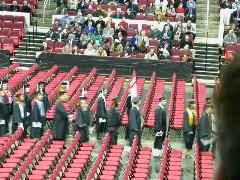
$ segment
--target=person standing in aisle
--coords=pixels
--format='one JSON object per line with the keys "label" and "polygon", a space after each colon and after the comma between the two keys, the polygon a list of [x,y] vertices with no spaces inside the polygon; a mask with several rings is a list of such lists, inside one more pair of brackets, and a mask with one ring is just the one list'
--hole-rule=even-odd
{"label": "person standing in aisle", "polygon": [[92,122],[92,114],[88,106],[86,97],[84,97],[80,96],[76,103],[77,109],[77,113],[75,125],[76,125],[76,130],[80,132],[81,136],[80,142],[88,142],[89,140],[89,128]]}
{"label": "person standing in aisle", "polygon": [[0,136],[2,136],[7,135],[5,134],[9,131],[8,130],[6,125],[7,119],[9,116],[8,108],[6,104],[5,105],[4,100],[5,92],[4,94],[1,90],[0,93]]}
{"label": "person standing in aisle", "polygon": [[30,125],[31,121],[32,105],[31,102],[32,100],[30,96],[28,94],[30,90],[30,86],[29,84],[25,84],[23,88],[24,102],[26,107],[27,115],[27,129],[29,125]]}
{"label": "person standing in aisle", "polygon": [[159,103],[155,111],[155,120],[154,127],[155,135],[154,148],[160,150],[162,149],[162,145],[166,136],[167,124],[166,110],[165,109],[166,101],[164,97],[163,96],[159,98]]}
{"label": "person standing in aisle", "polygon": [[141,101],[139,97],[134,97],[132,101],[133,103],[133,105],[130,111],[129,116],[129,120],[128,124],[129,128],[129,133],[130,145],[131,147],[134,139],[135,134],[137,136],[139,140],[139,144],[141,144],[142,127],[141,126],[141,118],[140,109]]}
{"label": "person standing in aisle", "polygon": [[31,123],[30,138],[41,138],[43,135],[44,128],[43,125],[44,120],[45,122],[46,116],[46,115],[43,102],[43,97],[41,93],[39,92],[38,92],[35,97],[34,101],[33,110],[31,116]]}
{"label": "person standing in aisle", "polygon": [[102,140],[101,136],[101,132],[102,133],[106,132],[107,124],[107,109],[106,98],[105,98],[107,94],[107,89],[104,90],[102,89],[98,97],[98,101],[96,115],[96,126],[97,140]]}
{"label": "person standing in aisle", "polygon": [[[128,96],[126,102],[127,112],[128,118],[128,122],[129,120],[129,114],[132,107],[131,92],[129,89]],[[129,139],[129,128],[127,124],[125,134],[125,138],[126,140]]]}
{"label": "person standing in aisle", "polygon": [[183,132],[183,136],[186,149],[186,152],[185,157],[188,158],[192,158],[191,153],[192,148],[195,136],[195,133],[197,125],[197,113],[195,109],[195,104],[194,100],[189,100],[188,103],[187,107],[184,113],[184,117]]}
{"label": "person standing in aisle", "polygon": [[115,145],[117,144],[118,136],[118,128],[119,128],[121,123],[120,122],[120,113],[118,109],[119,103],[119,99],[118,97],[114,97],[112,100],[112,106],[109,112],[108,113],[108,130],[110,134],[111,138],[111,142],[110,143],[111,145]]}

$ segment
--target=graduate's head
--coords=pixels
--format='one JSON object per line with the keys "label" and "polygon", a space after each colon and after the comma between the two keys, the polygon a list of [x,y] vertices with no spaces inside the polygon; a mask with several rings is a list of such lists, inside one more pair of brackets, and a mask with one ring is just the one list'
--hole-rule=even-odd
{"label": "graduate's head", "polygon": [[23,88],[23,92],[24,91],[23,93],[28,93],[30,92],[30,85],[29,84],[25,84]]}
{"label": "graduate's head", "polygon": [[8,81],[7,80],[3,80],[2,83],[2,90],[8,90]]}
{"label": "graduate's head", "polygon": [[35,96],[35,100],[42,101],[43,99],[43,95],[39,92],[37,92]]}
{"label": "graduate's head", "polygon": [[112,98],[112,107],[118,107],[119,105],[119,98],[120,97],[116,96]]}
{"label": "graduate's head", "polygon": [[194,110],[196,106],[195,100],[193,99],[191,99],[187,101],[187,108],[191,109],[189,110]]}
{"label": "graduate's head", "polygon": [[38,89],[40,92],[44,92],[45,88],[45,82],[39,82],[38,85]]}
{"label": "graduate's head", "polygon": [[108,92],[108,90],[106,89],[103,90],[103,95],[106,96]]}
{"label": "graduate's head", "polygon": [[137,106],[140,107],[141,105],[141,101],[139,97],[135,97],[132,99],[132,103]]}
{"label": "graduate's head", "polygon": [[219,169],[216,180],[225,179],[240,179],[239,163],[240,161],[240,142],[239,144],[240,135],[239,131],[240,127],[240,113],[239,109],[240,105],[240,61],[239,63],[240,54],[238,53],[233,60],[230,65],[228,65],[222,76],[221,87],[221,91],[219,95],[218,100],[216,104],[217,118],[217,123],[219,158],[220,156],[219,165]]}
{"label": "graduate's head", "polygon": [[207,104],[206,106],[206,110],[208,114],[212,114],[213,112],[213,105],[211,104]]}
{"label": "graduate's head", "polygon": [[168,103],[167,102],[164,96],[163,96],[159,98],[159,103],[163,106],[164,106]]}
{"label": "graduate's head", "polygon": [[16,101],[18,102],[22,102],[20,103],[24,102],[24,95],[20,93],[21,94],[17,94],[16,97]]}
{"label": "graduate's head", "polygon": [[70,101],[69,100],[69,96],[65,93],[60,93],[59,97],[59,101],[66,102]]}

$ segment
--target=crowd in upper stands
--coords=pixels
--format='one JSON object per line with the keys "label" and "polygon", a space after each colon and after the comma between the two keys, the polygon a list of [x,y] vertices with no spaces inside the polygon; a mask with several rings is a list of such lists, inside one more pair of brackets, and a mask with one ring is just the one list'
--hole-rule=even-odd
{"label": "crowd in upper stands", "polygon": [[30,13],[32,12],[32,8],[30,2],[29,4],[27,0],[25,0],[21,3],[23,4],[21,4],[14,0],[11,5],[7,4],[6,3],[4,0],[1,0],[0,3],[0,11],[5,11],[20,12]]}
{"label": "crowd in upper stands", "polygon": [[[155,60],[160,59],[170,59],[173,47],[185,51],[178,60],[189,61],[193,54],[193,42],[196,35],[196,31],[194,25],[196,17],[196,2],[192,0],[184,1],[168,1],[166,0],[154,3],[149,1],[139,2],[132,1],[125,2],[119,1],[114,3],[106,1],[79,1],[74,0],[66,2],[57,2],[57,12],[63,12],[65,16],[60,19],[56,19],[46,36],[46,40],[59,41],[64,41],[65,45],[62,49],[61,53],[103,56],[128,57],[136,57]],[[140,30],[127,20],[137,20],[142,18],[146,21],[151,20],[157,20],[159,23],[153,26],[147,25]],[[51,50],[47,43],[43,43],[42,50],[46,51]],[[162,32],[160,29],[160,22],[165,22]],[[177,21],[176,25],[172,25],[171,21]],[[119,23],[115,23],[115,19],[120,19]],[[63,6],[63,11],[59,8]],[[186,21],[186,25],[182,24]]]}

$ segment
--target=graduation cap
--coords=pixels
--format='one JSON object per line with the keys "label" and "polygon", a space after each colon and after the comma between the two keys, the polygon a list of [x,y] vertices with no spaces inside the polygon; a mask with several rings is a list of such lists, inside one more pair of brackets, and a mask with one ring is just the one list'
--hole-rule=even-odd
{"label": "graduation cap", "polygon": [[195,100],[194,99],[190,99],[186,102],[189,104],[195,104]]}
{"label": "graduation cap", "polygon": [[86,100],[88,98],[86,97],[81,95],[80,97],[79,95],[79,99],[82,100]]}
{"label": "graduation cap", "polygon": [[114,96],[112,99],[112,101],[116,101],[119,100],[119,96]]}
{"label": "graduation cap", "polygon": [[40,81],[37,85],[37,91],[39,91],[39,87],[43,87],[44,89],[45,85],[45,82],[44,81]]}
{"label": "graduation cap", "polygon": [[139,102],[140,100],[140,98],[138,97],[134,97],[132,100],[133,103],[135,104]]}
{"label": "graduation cap", "polygon": [[165,100],[165,97],[163,96],[162,95],[159,99],[159,101],[164,100]]}
{"label": "graduation cap", "polygon": [[204,98],[207,100],[211,100],[213,98],[209,95],[208,95]]}
{"label": "graduation cap", "polygon": [[8,84],[8,80],[7,79],[3,79],[5,80],[2,80],[0,84],[0,88],[2,88],[3,84]]}
{"label": "graduation cap", "polygon": [[30,85],[29,84],[25,84],[24,86],[23,84],[23,93],[25,93],[26,89],[30,89]]}
{"label": "graduation cap", "polygon": [[65,81],[67,80],[61,82],[61,90],[62,92],[66,92],[69,88],[69,83],[70,85],[69,81]]}

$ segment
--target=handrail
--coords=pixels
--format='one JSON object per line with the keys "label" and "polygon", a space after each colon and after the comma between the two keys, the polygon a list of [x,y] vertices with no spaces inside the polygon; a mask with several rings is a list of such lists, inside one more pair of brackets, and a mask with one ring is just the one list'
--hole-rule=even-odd
{"label": "handrail", "polygon": [[45,16],[47,4],[49,7],[50,5],[51,0],[44,0],[44,4],[43,15],[43,24],[45,21]]}

